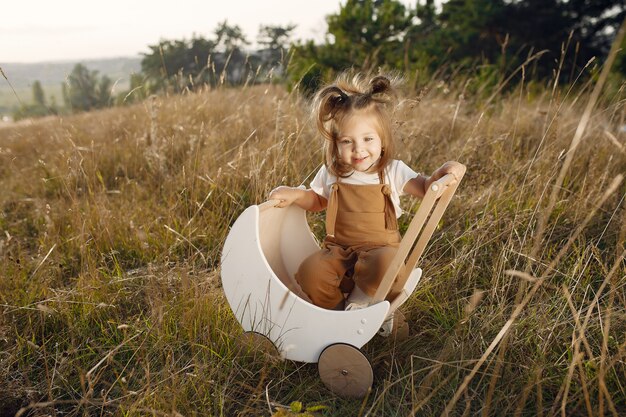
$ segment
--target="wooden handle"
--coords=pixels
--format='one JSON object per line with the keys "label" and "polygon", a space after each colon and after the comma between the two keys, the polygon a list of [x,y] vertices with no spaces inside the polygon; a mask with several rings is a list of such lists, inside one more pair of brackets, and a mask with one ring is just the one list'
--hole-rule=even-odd
{"label": "wooden handle", "polygon": [[426,246],[465,173],[465,169],[458,180],[454,175],[448,174],[430,185],[419,207],[402,239],[397,252],[389,266],[372,300],[371,304],[377,303],[384,300],[394,284],[397,277],[399,286],[403,286],[417,263]]}
{"label": "wooden handle", "polygon": [[[429,190],[436,192],[438,197],[442,195],[446,190],[450,186],[456,184],[456,177],[452,174],[446,174],[445,176],[434,182],[430,185]],[[460,183],[460,178],[459,181]]]}

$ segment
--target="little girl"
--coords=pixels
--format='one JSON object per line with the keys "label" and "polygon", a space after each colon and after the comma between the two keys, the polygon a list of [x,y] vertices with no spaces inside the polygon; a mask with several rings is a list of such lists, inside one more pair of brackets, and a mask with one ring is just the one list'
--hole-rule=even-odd
{"label": "little girl", "polygon": [[[403,162],[394,159],[394,144],[388,107],[395,95],[390,79],[383,76],[375,76],[369,82],[360,74],[350,79],[344,75],[338,78],[335,83],[320,90],[316,95],[314,102],[318,129],[325,139],[326,164],[317,173],[308,190],[283,186],[273,189],[269,198],[279,200],[278,208],[296,204],[307,211],[319,211],[326,209],[326,235],[321,250],[303,261],[294,277],[304,293],[314,305],[329,309],[352,309],[366,307],[374,295],[387,267],[394,257],[401,239],[396,219],[403,213],[399,205],[401,195],[408,194],[421,198],[431,183],[450,173],[459,179],[465,169],[459,162],[447,162],[428,177],[415,172]],[[393,287],[386,299],[392,300],[402,289]],[[345,293],[350,293],[345,306]]]}

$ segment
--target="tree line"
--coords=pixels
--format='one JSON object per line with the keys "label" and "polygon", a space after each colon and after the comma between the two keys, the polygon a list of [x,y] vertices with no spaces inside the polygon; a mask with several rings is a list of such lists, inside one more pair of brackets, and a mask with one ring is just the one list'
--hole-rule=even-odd
{"label": "tree line", "polygon": [[194,35],[190,40],[161,40],[158,44],[148,46],[149,52],[144,54],[141,63],[141,71],[130,75],[129,89],[116,95],[112,93],[113,82],[110,78],[86,67],[82,63],[76,64],[62,85],[63,106],[59,106],[55,101],[47,102],[40,81],[34,81],[32,89],[32,104],[23,105],[12,114],[16,120],[27,117],[37,117],[51,114],[72,113],[126,104],[142,100],[152,94],[167,93],[180,93],[218,84],[239,85],[246,83],[255,83],[270,79],[274,76],[278,79],[285,74],[284,61],[290,46],[291,38],[295,25],[278,26],[268,25],[261,25],[257,36],[257,43],[261,48],[251,52],[244,50],[250,43],[239,26],[222,21],[214,31],[214,37],[210,39]]}
{"label": "tree line", "polygon": [[[460,69],[477,72],[484,78],[496,78],[517,68],[532,57],[526,76],[539,80],[554,76],[555,67],[561,66],[558,82],[569,83],[573,74],[577,74],[593,58],[602,59],[607,55],[614,37],[626,15],[626,3],[622,0],[448,0],[437,10],[434,0],[417,1],[413,8],[393,0],[347,0],[338,12],[327,17],[328,29],[325,43],[320,45],[311,41],[295,44],[293,74],[304,79],[305,86],[313,86],[332,73],[357,64],[367,71],[380,68],[400,70],[408,74],[422,73],[427,76],[438,73],[444,76],[458,73]],[[618,66],[622,75],[626,74],[626,59],[624,53]]]}
{"label": "tree line", "polygon": [[[45,103],[39,82],[33,85],[34,104],[19,110],[28,116],[64,111],[75,112],[134,102],[153,94],[173,94],[221,85],[233,86],[269,82],[283,82],[290,88],[297,86],[306,94],[336,72],[351,68],[367,71],[392,70],[429,77],[435,74],[448,78],[463,70],[494,82],[524,64],[526,78],[541,80],[556,77],[558,83],[569,83],[594,60],[599,61],[608,54],[612,40],[626,16],[626,3],[622,0],[447,0],[437,9],[434,0],[417,0],[412,7],[397,0],[345,0],[337,12],[326,16],[328,26],[324,42],[291,40],[295,25],[280,26],[262,25],[257,36],[258,49],[250,52],[246,48],[251,44],[239,26],[224,21],[215,29],[211,38],[194,36],[189,40],[160,40],[143,55],[140,72],[131,76],[129,90],[113,97],[111,80],[78,63],[63,85],[64,110],[59,110],[55,103]],[[622,53],[616,64],[616,72],[622,76],[626,74],[626,54]]]}

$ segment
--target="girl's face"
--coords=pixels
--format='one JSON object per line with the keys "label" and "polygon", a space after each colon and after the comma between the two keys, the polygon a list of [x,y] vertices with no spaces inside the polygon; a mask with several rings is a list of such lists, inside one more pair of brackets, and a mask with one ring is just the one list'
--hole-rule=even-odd
{"label": "girl's face", "polygon": [[356,171],[365,172],[372,172],[376,170],[376,165],[381,156],[382,150],[382,141],[378,131],[378,124],[375,116],[370,112],[363,110],[357,110],[342,121],[337,141],[338,156],[341,162],[350,166]]}

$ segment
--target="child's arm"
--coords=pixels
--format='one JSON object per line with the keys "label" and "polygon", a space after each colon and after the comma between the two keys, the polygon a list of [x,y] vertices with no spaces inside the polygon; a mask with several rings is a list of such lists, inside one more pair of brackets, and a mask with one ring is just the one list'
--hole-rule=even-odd
{"label": "child's arm", "polygon": [[431,176],[418,175],[417,177],[408,181],[404,187],[403,191],[408,194],[421,198],[426,194],[426,191],[431,184],[444,176],[448,174],[454,175],[457,180],[462,177],[466,167],[461,163],[454,161],[449,161],[433,172]]}
{"label": "child's arm", "polygon": [[320,211],[325,209],[327,205],[327,199],[319,195],[311,189],[304,189],[284,186],[280,186],[270,192],[269,199],[273,199],[280,200],[280,203],[276,206],[281,208],[286,207],[292,204],[295,204],[308,211]]}

